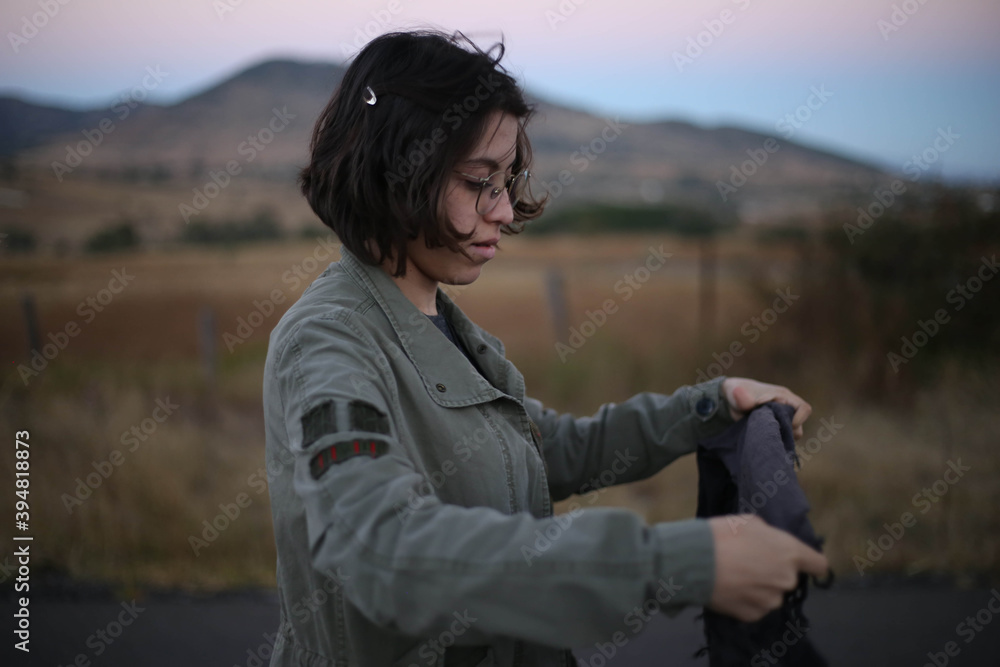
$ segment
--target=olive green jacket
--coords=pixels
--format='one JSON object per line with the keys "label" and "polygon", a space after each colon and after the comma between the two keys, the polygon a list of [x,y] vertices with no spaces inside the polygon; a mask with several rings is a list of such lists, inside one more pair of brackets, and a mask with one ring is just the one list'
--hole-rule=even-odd
{"label": "olive green jacket", "polygon": [[[696,447],[696,440],[731,424],[719,378],[665,395],[644,392],[620,404],[605,404],[591,418],[560,414],[525,396],[524,378],[506,357],[501,342],[474,324],[439,289],[437,306],[450,320],[476,366],[404,296],[388,275],[342,249],[342,260],[331,264],[284,315],[271,334],[264,379],[267,465],[276,547],[281,620],[270,665],[402,666],[421,665],[572,665],[568,649],[633,635],[639,614],[707,603],[714,583],[713,541],[705,520],[648,525],[632,510],[587,506],[598,487],[645,479]],[[553,517],[552,501],[583,494],[568,512]]]}

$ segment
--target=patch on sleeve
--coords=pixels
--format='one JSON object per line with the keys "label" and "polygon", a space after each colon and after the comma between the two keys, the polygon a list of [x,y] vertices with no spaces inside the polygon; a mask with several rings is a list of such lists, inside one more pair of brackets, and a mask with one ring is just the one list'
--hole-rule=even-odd
{"label": "patch on sleeve", "polygon": [[388,418],[375,407],[365,402],[358,400],[350,402],[349,409],[351,430],[364,431],[378,433],[388,435],[390,431],[389,426]]}
{"label": "patch on sleeve", "polygon": [[360,439],[351,441],[338,443],[324,448],[314,456],[310,462],[310,471],[313,478],[318,479],[333,465],[341,463],[357,456],[368,456],[372,458],[377,458],[388,452],[388,445],[384,441],[376,439]]}
{"label": "patch on sleeve", "polygon": [[337,432],[335,404],[331,399],[316,406],[303,415],[301,419],[303,431],[303,447],[307,447],[326,434]]}

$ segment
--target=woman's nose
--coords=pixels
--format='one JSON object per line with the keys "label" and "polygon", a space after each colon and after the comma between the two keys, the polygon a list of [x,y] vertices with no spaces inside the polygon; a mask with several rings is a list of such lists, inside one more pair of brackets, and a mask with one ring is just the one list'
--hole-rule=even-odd
{"label": "woman's nose", "polygon": [[501,194],[496,204],[493,209],[483,216],[488,222],[496,222],[503,225],[513,224],[513,209],[510,202],[510,196],[509,191],[505,188]]}

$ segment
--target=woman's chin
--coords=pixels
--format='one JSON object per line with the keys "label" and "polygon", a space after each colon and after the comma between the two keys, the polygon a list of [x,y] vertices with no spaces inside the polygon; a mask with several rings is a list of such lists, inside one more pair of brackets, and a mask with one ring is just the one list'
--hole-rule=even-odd
{"label": "woman's chin", "polygon": [[471,284],[480,277],[482,270],[482,265],[476,265],[456,272],[439,281],[443,284],[453,286],[459,286]]}

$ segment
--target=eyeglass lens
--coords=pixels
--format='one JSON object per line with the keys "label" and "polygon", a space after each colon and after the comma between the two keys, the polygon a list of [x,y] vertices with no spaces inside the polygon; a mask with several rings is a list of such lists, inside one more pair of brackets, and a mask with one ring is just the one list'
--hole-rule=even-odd
{"label": "eyeglass lens", "polygon": [[[490,177],[488,184],[485,184],[478,197],[477,208],[480,215],[484,215],[492,211],[499,201],[500,195],[505,188],[505,179],[503,174],[495,174]],[[510,183],[508,191],[511,208],[515,206],[523,194],[527,180],[526,172],[522,171],[514,176]]]}

